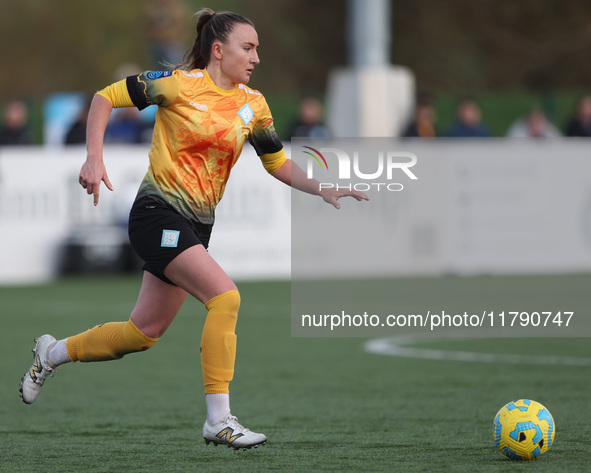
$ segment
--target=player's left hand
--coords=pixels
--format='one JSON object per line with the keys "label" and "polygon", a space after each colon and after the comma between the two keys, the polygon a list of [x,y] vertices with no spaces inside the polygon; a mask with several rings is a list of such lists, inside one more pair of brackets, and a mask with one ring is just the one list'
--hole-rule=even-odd
{"label": "player's left hand", "polygon": [[340,209],[340,205],[338,201],[340,198],[349,196],[355,198],[358,202],[363,200],[368,201],[370,200],[369,196],[362,192],[354,190],[344,189],[339,190],[331,189],[324,189],[320,194],[324,201],[332,205],[337,209]]}

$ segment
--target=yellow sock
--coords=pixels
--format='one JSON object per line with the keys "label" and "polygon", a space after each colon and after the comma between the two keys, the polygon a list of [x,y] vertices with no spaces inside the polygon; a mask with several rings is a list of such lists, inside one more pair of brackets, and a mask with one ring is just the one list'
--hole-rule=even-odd
{"label": "yellow sock", "polygon": [[236,339],[235,330],[240,302],[240,296],[238,290],[231,290],[216,296],[206,303],[208,314],[204,326],[201,343],[201,361],[206,394],[229,393],[229,384],[233,377],[236,352]]}
{"label": "yellow sock", "polygon": [[68,337],[67,342],[67,349],[69,357],[73,361],[81,361],[85,362],[113,360],[122,358],[125,354],[147,350],[155,344],[158,338],[151,338],[146,336],[135,326],[130,319],[126,322],[115,322],[102,324],[77,335]]}

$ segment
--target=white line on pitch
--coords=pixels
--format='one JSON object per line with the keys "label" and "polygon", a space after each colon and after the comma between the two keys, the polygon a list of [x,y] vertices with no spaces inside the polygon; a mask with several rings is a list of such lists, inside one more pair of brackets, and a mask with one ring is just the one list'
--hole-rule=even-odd
{"label": "white line on pitch", "polygon": [[516,355],[459,351],[437,350],[432,349],[414,348],[406,346],[420,341],[433,340],[438,341],[438,339],[394,337],[369,340],[364,345],[364,349],[371,353],[392,356],[438,360],[446,360],[472,362],[524,364],[580,366],[591,366],[591,358],[563,356],[533,355]]}

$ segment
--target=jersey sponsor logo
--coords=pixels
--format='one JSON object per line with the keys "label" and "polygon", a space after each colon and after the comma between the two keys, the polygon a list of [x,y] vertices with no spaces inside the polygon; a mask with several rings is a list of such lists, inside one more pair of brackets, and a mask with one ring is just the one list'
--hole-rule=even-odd
{"label": "jersey sponsor logo", "polygon": [[188,77],[192,77],[199,78],[203,77],[203,73],[201,72],[191,72],[182,71],[183,74]]}
{"label": "jersey sponsor logo", "polygon": [[191,101],[190,104],[192,106],[199,110],[204,111],[208,111],[208,107],[207,104],[199,104]]}
{"label": "jersey sponsor logo", "polygon": [[238,111],[238,115],[242,118],[243,121],[245,126],[253,119],[254,115],[254,114],[251,108],[248,104],[246,104]]}
{"label": "jersey sponsor logo", "polygon": [[239,88],[244,90],[247,93],[253,95],[261,96],[261,93],[258,92],[251,89],[247,87],[243,84],[239,84],[238,86]]}
{"label": "jersey sponsor logo", "polygon": [[172,71],[150,71],[146,73],[146,78],[150,80],[153,80],[161,78],[170,76],[172,75]]}
{"label": "jersey sponsor logo", "polygon": [[161,247],[177,247],[180,234],[180,231],[174,230],[167,230],[163,230],[161,243]]}

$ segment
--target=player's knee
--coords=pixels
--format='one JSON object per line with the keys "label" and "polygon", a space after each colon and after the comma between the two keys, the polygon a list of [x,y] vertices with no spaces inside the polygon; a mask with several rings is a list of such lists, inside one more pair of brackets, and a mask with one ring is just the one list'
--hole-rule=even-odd
{"label": "player's knee", "polygon": [[130,319],[125,325],[123,329],[123,333],[126,347],[125,348],[126,353],[138,352],[147,350],[153,346],[160,338],[155,338],[149,337],[143,333],[141,331]]}
{"label": "player's knee", "polygon": [[206,307],[210,313],[225,313],[225,314],[237,316],[240,306],[241,299],[238,290],[230,290],[214,297],[206,303]]}

